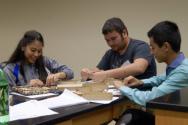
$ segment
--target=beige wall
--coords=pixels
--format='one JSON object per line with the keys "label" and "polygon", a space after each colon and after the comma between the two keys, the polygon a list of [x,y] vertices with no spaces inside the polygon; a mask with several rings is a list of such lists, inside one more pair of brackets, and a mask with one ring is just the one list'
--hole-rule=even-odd
{"label": "beige wall", "polygon": [[[167,20],[175,21],[179,25],[182,36],[182,49],[185,53],[186,57],[188,53],[187,44],[188,39],[187,35],[188,29],[188,17],[186,13],[188,11],[187,7],[188,3],[187,0],[136,0],[67,0],[0,0],[0,61],[4,61],[7,60],[25,31],[32,29],[40,31],[43,35],[46,43],[45,42],[44,54],[50,57],[54,57],[60,62],[70,66],[75,72],[76,78],[79,78],[79,72],[82,67],[94,67],[108,48],[101,32],[101,28],[105,20],[112,17],[120,17],[124,21],[128,28],[131,37],[148,41],[146,33],[152,26],[160,21]],[[165,69],[165,65],[158,64],[158,73],[161,73]]]}

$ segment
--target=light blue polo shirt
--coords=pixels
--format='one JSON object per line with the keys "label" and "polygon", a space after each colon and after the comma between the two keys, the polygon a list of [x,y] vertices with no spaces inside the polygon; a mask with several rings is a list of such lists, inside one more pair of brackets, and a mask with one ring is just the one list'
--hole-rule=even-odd
{"label": "light blue polo shirt", "polygon": [[131,100],[132,100],[138,104],[141,105],[145,106],[147,102],[158,97],[165,95],[180,89],[188,86],[188,59],[185,58],[182,52],[177,57],[171,64],[167,66],[166,73],[163,74],[158,76],[150,77],[152,78],[142,80],[144,83],[144,85],[149,85],[153,86],[152,90],[145,91],[141,91],[135,88],[135,89],[130,88],[126,86],[120,87],[120,90],[122,94],[126,96]]}

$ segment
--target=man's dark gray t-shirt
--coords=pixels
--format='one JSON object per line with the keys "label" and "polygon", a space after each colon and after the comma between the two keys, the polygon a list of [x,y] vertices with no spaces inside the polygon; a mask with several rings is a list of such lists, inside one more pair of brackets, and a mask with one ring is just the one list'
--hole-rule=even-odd
{"label": "man's dark gray t-shirt", "polygon": [[147,60],[149,65],[144,73],[136,76],[135,77],[139,79],[143,79],[151,77],[155,75],[156,75],[156,65],[155,60],[153,56],[150,52],[150,50],[149,46],[146,42],[138,40],[132,39],[131,38],[127,49],[121,56],[120,54],[116,52],[111,49],[107,51],[97,66],[97,68],[101,69],[102,70],[106,70],[118,68],[122,66],[125,66],[129,64],[133,63],[134,60],[138,58],[143,58]]}

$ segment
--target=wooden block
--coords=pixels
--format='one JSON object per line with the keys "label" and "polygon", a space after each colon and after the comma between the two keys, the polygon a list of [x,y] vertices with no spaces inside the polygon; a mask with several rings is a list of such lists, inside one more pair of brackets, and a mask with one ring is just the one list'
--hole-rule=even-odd
{"label": "wooden block", "polygon": [[92,92],[84,94],[81,96],[85,98],[85,99],[92,100],[112,100],[113,95],[111,93],[101,92]]}
{"label": "wooden block", "polygon": [[84,85],[81,83],[67,83],[63,84],[59,84],[58,83],[57,88],[69,88],[82,87]]}
{"label": "wooden block", "polygon": [[83,83],[77,80],[70,80],[66,81],[63,81],[59,82],[58,86],[57,84],[57,89],[60,90],[64,90],[66,88],[72,90],[76,90],[74,89],[83,87]]}

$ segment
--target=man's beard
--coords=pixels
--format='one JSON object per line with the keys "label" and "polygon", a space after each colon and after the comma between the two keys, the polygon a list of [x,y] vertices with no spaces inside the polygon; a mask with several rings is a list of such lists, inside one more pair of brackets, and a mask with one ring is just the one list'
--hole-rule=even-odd
{"label": "man's beard", "polygon": [[123,41],[125,40],[122,36],[121,38],[121,45],[120,45],[117,47],[116,48],[114,51],[121,52],[126,48],[126,43]]}

